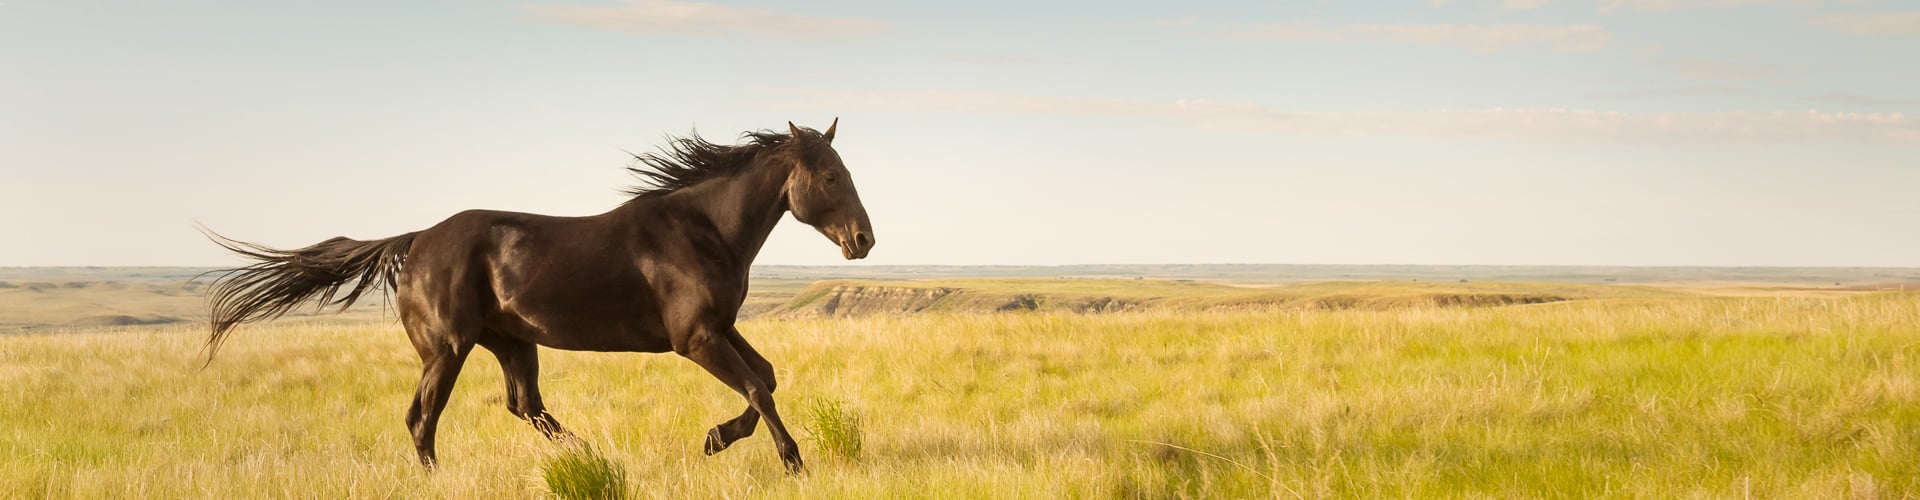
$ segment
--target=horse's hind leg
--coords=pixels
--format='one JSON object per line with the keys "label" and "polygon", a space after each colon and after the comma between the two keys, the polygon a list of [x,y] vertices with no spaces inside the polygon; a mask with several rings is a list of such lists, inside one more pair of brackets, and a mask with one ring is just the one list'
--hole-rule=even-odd
{"label": "horse's hind leg", "polygon": [[416,397],[407,414],[407,420],[421,464],[431,470],[436,462],[434,442],[438,419],[446,404],[467,355],[472,347],[472,343],[451,343],[423,342],[416,340],[415,344],[424,364],[422,377],[417,390]]}
{"label": "horse's hind leg", "polygon": [[[753,435],[759,423],[760,415],[750,404],[740,416],[716,426],[708,433],[705,445],[705,454],[712,455],[726,449],[737,440]],[[772,365],[739,335],[737,329],[728,332],[730,342],[744,362],[761,381],[769,393],[775,391],[777,385]]]}
{"label": "horse's hind leg", "polygon": [[507,409],[515,416],[529,423],[550,440],[571,440],[575,437],[563,428],[546,410],[538,386],[539,369],[536,345],[527,341],[495,334],[491,334],[479,343],[492,352],[500,362],[505,379]]}

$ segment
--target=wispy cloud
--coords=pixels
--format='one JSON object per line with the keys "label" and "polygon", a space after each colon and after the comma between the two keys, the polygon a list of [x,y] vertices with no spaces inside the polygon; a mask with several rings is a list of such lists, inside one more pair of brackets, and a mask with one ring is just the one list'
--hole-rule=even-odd
{"label": "wispy cloud", "polygon": [[527,22],[570,25],[623,33],[646,35],[707,36],[715,37],[746,36],[781,38],[803,38],[866,35],[890,29],[889,22],[869,19],[816,17],[755,8],[734,7],[715,4],[666,0],[629,0],[622,5],[609,7],[544,4],[526,4],[521,6]]}
{"label": "wispy cloud", "polygon": [[1781,79],[1796,75],[1802,71],[1778,66],[1697,59],[1659,59],[1651,62],[1655,65],[1694,79],[1718,81],[1756,81]]}
{"label": "wispy cloud", "polygon": [[1039,63],[1041,59],[1029,56],[1016,54],[988,54],[986,55],[952,55],[939,57],[943,61],[970,64],[992,66],[1027,65]]}
{"label": "wispy cloud", "polygon": [[1879,98],[1848,92],[1831,92],[1819,95],[1803,97],[1802,100],[1813,102],[1819,102],[1850,105],[1852,106],[1884,108],[1891,107],[1913,107],[1920,106],[1920,101],[1912,100],[1888,99]]}
{"label": "wispy cloud", "polygon": [[1594,92],[1583,95],[1588,98],[1609,99],[1629,99],[1715,95],[1742,93],[1749,91],[1747,88],[1730,86],[1692,86],[1690,87],[1680,87],[1604,92]]}
{"label": "wispy cloud", "polygon": [[770,105],[788,109],[876,112],[1146,116],[1190,121],[1205,126],[1259,130],[1279,134],[1318,136],[1406,136],[1481,137],[1544,142],[1578,142],[1611,141],[1680,144],[1807,140],[1920,143],[1920,121],[1899,113],[1834,113],[1815,111],[1757,111],[1642,113],[1544,108],[1407,111],[1326,112],[1287,111],[1256,104],[1194,100],[1160,101],[1087,99],[973,92],[924,91],[908,92],[862,92],[827,90],[789,90],[772,92],[783,99]]}
{"label": "wispy cloud", "polygon": [[1520,24],[1477,25],[1443,24],[1403,25],[1391,24],[1362,24],[1327,26],[1269,24],[1231,26],[1218,30],[1218,35],[1232,39],[1302,41],[1369,41],[1456,45],[1486,51],[1525,46],[1546,46],[1565,51],[1590,51],[1606,49],[1613,35],[1604,28],[1596,25],[1542,25]]}
{"label": "wispy cloud", "polygon": [[1834,14],[1815,17],[1808,20],[1810,23],[1850,34],[1869,36],[1882,35],[1909,35],[1920,34],[1920,11],[1908,11],[1867,14]]}
{"label": "wispy cloud", "polygon": [[1732,8],[1763,5],[1788,6],[1816,6],[1822,4],[1823,0],[1601,0],[1600,11],[1607,12],[1624,9],[1639,12],[1668,12],[1684,10],[1722,8]]}
{"label": "wispy cloud", "polygon": [[1549,0],[1504,0],[1501,5],[1508,10],[1532,10],[1543,6],[1549,3]]}

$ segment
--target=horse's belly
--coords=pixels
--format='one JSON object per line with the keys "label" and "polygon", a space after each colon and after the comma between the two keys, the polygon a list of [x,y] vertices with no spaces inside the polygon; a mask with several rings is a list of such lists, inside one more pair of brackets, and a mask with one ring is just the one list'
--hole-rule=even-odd
{"label": "horse's belly", "polygon": [[566,320],[572,318],[543,318],[537,315],[531,317],[512,314],[500,314],[488,321],[490,330],[551,348],[567,350],[615,352],[666,352],[672,349],[668,335],[631,322],[584,323]]}
{"label": "horse's belly", "polygon": [[612,352],[648,352],[652,353],[667,352],[672,350],[671,342],[663,338],[654,339],[641,336],[610,335],[606,336],[596,336],[592,339],[566,336],[551,336],[535,342],[541,345],[555,349],[581,351]]}

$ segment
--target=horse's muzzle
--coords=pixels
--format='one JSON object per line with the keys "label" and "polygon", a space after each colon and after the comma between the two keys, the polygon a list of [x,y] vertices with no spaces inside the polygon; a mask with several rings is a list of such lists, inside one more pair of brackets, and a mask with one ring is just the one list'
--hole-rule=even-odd
{"label": "horse's muzzle", "polygon": [[840,242],[843,256],[848,260],[864,259],[876,243],[871,233],[864,230],[856,230],[850,237],[842,238]]}

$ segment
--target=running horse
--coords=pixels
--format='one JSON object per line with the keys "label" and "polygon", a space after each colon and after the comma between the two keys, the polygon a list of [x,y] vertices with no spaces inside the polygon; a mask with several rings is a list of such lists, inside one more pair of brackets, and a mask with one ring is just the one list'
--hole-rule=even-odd
{"label": "running horse", "polygon": [[425,366],[406,419],[421,465],[430,470],[436,465],[435,428],[464,362],[476,344],[496,356],[505,375],[507,410],[553,440],[574,438],[544,407],[538,385],[537,346],[578,351],[675,353],[694,362],[745,398],[747,409],[707,432],[704,450],[709,456],[752,434],[763,418],[788,472],[803,470],[802,455],[775,408],[775,369],[743,337],[734,324],[749,287],[749,268],[776,224],[789,212],[833,241],[847,260],[865,258],[875,243],[872,227],[848,170],[832,145],[838,120],[824,132],[789,124],[788,132],[749,131],[738,145],[718,145],[695,135],[673,139],[657,152],[637,156],[630,170],[642,183],[625,191],[633,198],[606,213],[579,218],[484,210],[463,211],[425,230],[373,241],[336,237],[304,248],[284,250],[232,240],[206,230],[212,241],[255,262],[221,272],[209,289],[211,332],[206,345],[209,360],[239,324],[279,317],[308,300],[345,309],[371,289],[393,292],[400,320]]}

